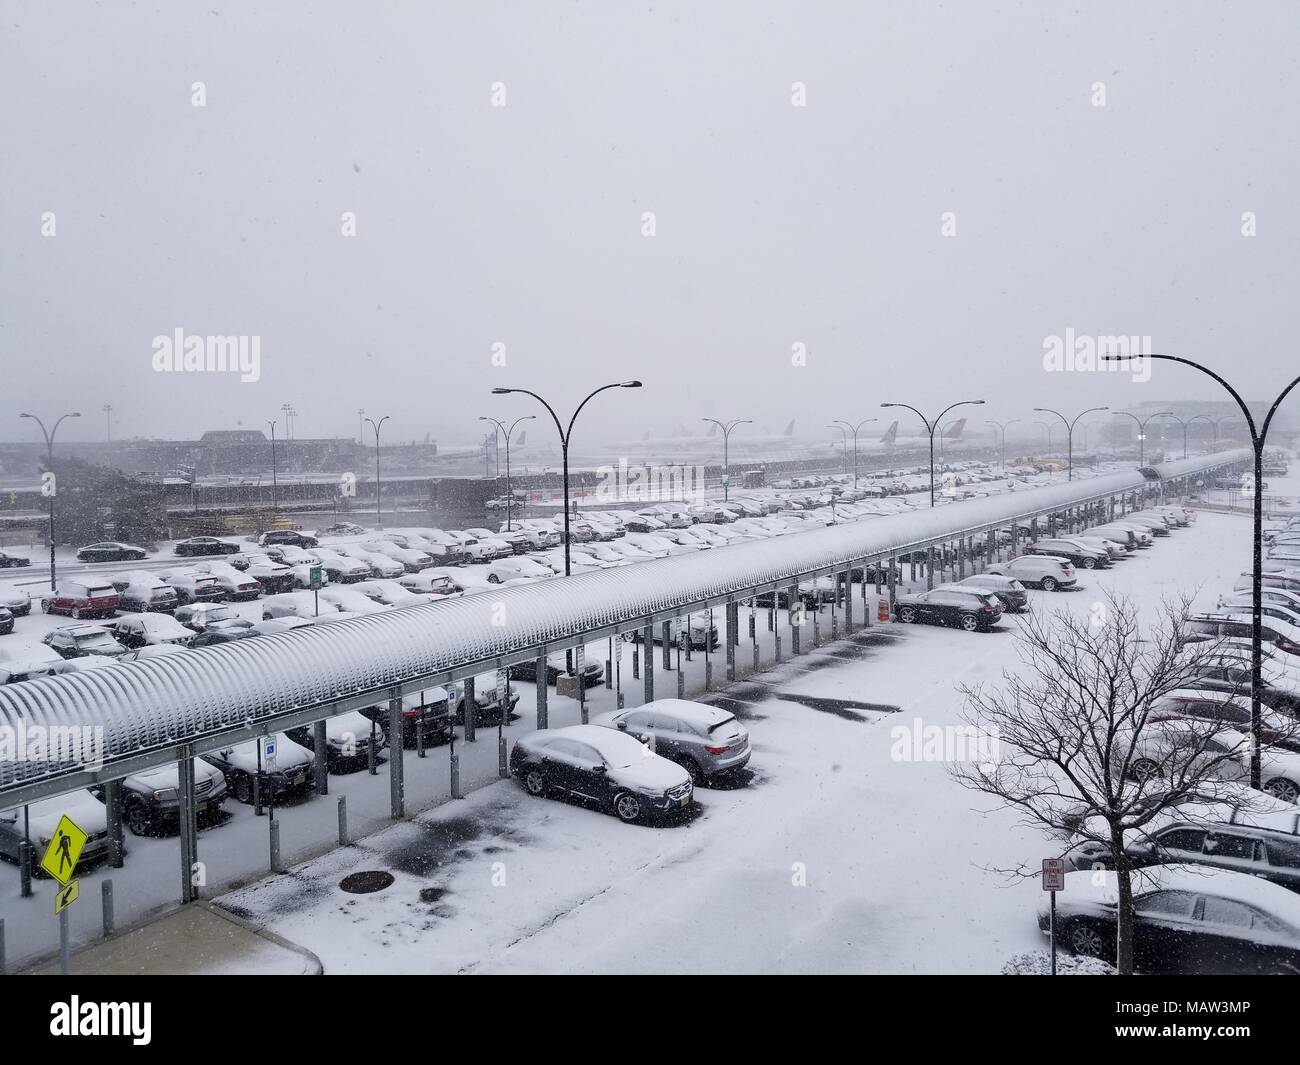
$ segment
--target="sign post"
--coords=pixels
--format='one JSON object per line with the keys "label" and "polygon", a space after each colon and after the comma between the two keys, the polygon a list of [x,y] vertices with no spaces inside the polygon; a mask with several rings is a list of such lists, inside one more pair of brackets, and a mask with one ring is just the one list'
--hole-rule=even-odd
{"label": "sign post", "polygon": [[1051,968],[1051,975],[1057,976],[1056,924],[1056,892],[1065,890],[1065,860],[1058,858],[1048,858],[1042,860],[1041,872],[1042,880],[1042,890],[1050,892],[1049,913],[1049,933]]}
{"label": "sign post", "polygon": [[[263,771],[268,775],[275,772],[278,744],[274,734],[259,737],[259,777]],[[274,789],[268,789],[268,809],[270,818],[274,820]]]}
{"label": "sign post", "polygon": [[309,567],[309,587],[313,591],[314,599],[314,615],[319,618],[319,590],[323,583],[323,567],[318,565]]}
{"label": "sign post", "polygon": [[503,730],[506,717],[509,712],[509,696],[508,673],[505,668],[498,668],[496,672],[495,683],[499,717],[498,732],[498,744],[499,776],[505,779],[508,775],[507,749]]}
{"label": "sign post", "polygon": [[88,838],[87,834],[66,815],[62,815],[51,840],[40,863],[41,867],[61,886],[55,897],[54,912],[59,917],[60,937],[60,962],[62,975],[68,975],[70,967],[70,931],[68,921],[67,907],[79,897],[79,882],[73,876],[78,859]]}

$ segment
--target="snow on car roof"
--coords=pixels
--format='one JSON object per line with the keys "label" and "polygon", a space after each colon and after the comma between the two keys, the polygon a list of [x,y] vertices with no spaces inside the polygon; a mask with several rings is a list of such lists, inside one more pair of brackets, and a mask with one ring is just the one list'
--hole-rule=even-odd
{"label": "snow on car roof", "polygon": [[643,710],[663,710],[706,729],[731,719],[735,715],[730,712],[708,704],[687,700],[671,698],[652,701],[634,709]]}
{"label": "snow on car roof", "polygon": [[[1255,875],[1195,864],[1176,863],[1146,867],[1142,870],[1140,881],[1134,886],[1135,896],[1155,890],[1176,890],[1234,900],[1260,909],[1281,919],[1300,932],[1300,895]],[[1082,871],[1067,874],[1067,891],[1092,882],[1094,877],[1106,901],[1113,901],[1117,896],[1117,875],[1109,870],[1097,878],[1097,871]]]}

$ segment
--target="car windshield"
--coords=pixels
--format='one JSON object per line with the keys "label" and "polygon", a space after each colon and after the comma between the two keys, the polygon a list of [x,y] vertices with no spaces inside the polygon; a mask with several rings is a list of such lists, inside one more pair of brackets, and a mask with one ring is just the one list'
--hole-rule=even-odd
{"label": "car windshield", "polygon": [[74,638],[77,644],[82,645],[92,645],[113,643],[112,638],[108,633],[100,632],[85,632],[74,634]]}

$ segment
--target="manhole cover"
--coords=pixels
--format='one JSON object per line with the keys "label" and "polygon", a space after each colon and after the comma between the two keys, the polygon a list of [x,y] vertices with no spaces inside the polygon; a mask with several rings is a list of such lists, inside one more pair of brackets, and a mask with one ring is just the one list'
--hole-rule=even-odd
{"label": "manhole cover", "polygon": [[395,878],[390,872],[382,870],[369,870],[351,874],[345,877],[340,881],[339,886],[345,892],[357,894],[361,894],[377,892],[385,889],[394,883]]}

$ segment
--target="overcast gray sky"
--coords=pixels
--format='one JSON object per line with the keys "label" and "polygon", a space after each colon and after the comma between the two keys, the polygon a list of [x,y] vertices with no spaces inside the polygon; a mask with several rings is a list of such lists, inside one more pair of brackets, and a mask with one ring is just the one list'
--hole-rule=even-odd
{"label": "overcast gray sky", "polygon": [[[83,410],[69,437],[103,434],[102,403],[113,403],[118,435],[191,437],[208,428],[259,427],[292,402],[299,436],[355,434],[357,406],[392,416],[392,438],[477,439],[477,414],[533,413],[523,397],[489,397],[494,384],[535,388],[566,409],[600,382],[638,376],[647,388],[599,397],[581,432],[618,438],[712,415],[819,430],[829,417],[868,418],[882,398],[930,406],[984,394],[990,416],[1017,417],[1033,404],[1087,405],[1218,394],[1187,371],[1159,367],[1145,386],[1113,374],[1044,374],[1043,337],[1065,332],[1151,335],[1155,346],[1220,366],[1251,396],[1275,393],[1298,366],[1293,340],[1300,248],[1300,65],[1297,3],[709,3],[261,2],[64,3],[3,1],[0,25],[0,346],[4,360],[0,439],[26,438],[18,410]],[[261,381],[153,372],[151,340],[181,327],[186,333],[260,336]],[[1242,236],[1242,212],[1255,212],[1257,236]],[[792,83],[806,84],[806,107],[792,107]],[[355,212],[357,236],[341,235],[343,212]],[[940,235],[944,212],[956,213],[956,236]],[[192,83],[205,83],[206,107],[192,106]],[[791,365],[794,343],[807,345],[807,366]],[[491,365],[495,342],[506,344],[506,367]],[[55,213],[56,236],[42,235],[43,212]],[[655,236],[641,235],[646,211],[655,212]]]}

